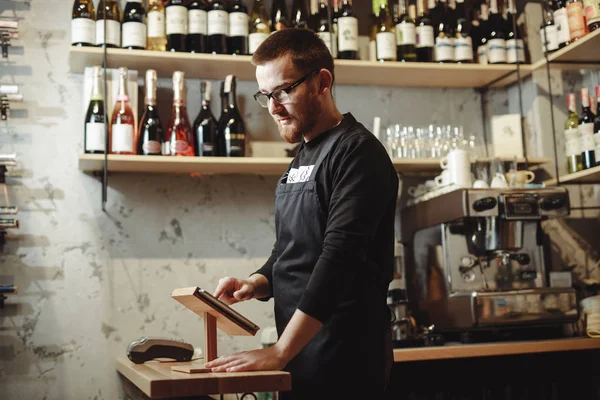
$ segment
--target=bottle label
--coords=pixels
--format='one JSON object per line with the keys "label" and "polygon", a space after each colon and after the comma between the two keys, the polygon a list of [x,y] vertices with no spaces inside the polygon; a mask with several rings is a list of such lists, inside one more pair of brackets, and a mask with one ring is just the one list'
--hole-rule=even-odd
{"label": "bottle label", "polygon": [[600,130],[593,135],[594,136],[595,146],[595,154],[596,158],[600,158]]}
{"label": "bottle label", "polygon": [[488,63],[488,54],[487,45],[480,45],[477,50],[478,56],[478,63],[483,65],[487,65]]}
{"label": "bottle label", "polygon": [[434,47],[434,31],[432,26],[425,25],[421,26],[416,26],[416,47],[419,48],[430,47]]}
{"label": "bottle label", "polygon": [[183,155],[188,152],[189,146],[189,145],[186,141],[178,140],[176,141],[171,143],[170,148],[171,153],[169,154],[176,155]]}
{"label": "bottle label", "polygon": [[[558,38],[558,31],[556,25],[549,25],[544,28],[540,29],[540,34],[542,46],[542,53],[546,52],[546,47],[549,52],[557,50],[559,45]],[[546,41],[546,45],[544,45],[544,41]]]}
{"label": "bottle label", "polygon": [[151,140],[150,140],[143,143],[142,148],[143,152],[146,154],[160,154],[161,152],[161,143],[157,141]]}
{"label": "bottle label", "polygon": [[457,38],[456,37],[454,42],[455,56],[455,61],[473,61],[473,55],[472,38],[468,36],[465,37],[461,36]]}
{"label": "bottle label", "polygon": [[71,43],[83,43],[96,44],[95,36],[96,32],[95,24],[94,20],[87,18],[76,18],[71,20]]}
{"label": "bottle label", "polygon": [[253,54],[263,41],[267,39],[270,35],[266,33],[262,33],[256,32],[258,33],[250,33],[249,36],[249,54]]}
{"label": "bottle label", "polygon": [[578,130],[577,128],[573,129],[568,129],[564,131],[565,137],[565,151],[567,156],[580,155],[581,151],[580,140]]}
{"label": "bottle label", "polygon": [[414,23],[401,23],[396,25],[396,34],[397,46],[404,45],[416,45],[416,31]]}
{"label": "bottle label", "polygon": [[340,17],[338,20],[338,26],[339,38],[338,43],[340,52],[347,51],[358,51],[358,22],[357,18],[353,17]]}
{"label": "bottle label", "polygon": [[600,22],[600,5],[597,0],[583,0],[583,4],[586,18],[588,26],[593,23]]}
{"label": "bottle label", "polygon": [[[106,44],[110,44],[120,48],[121,40],[121,27],[119,21],[110,20],[106,20],[107,31],[106,34]],[[97,20],[96,23],[96,44],[100,45],[104,44],[104,20]]]}
{"label": "bottle label", "polygon": [[582,37],[586,34],[586,25],[584,17],[583,5],[580,1],[575,1],[571,3],[568,3],[566,7],[567,9],[568,21],[570,36],[572,39],[576,39]]}
{"label": "bottle label", "polygon": [[122,35],[123,33],[122,47],[126,48],[129,47],[137,47],[146,48],[146,26],[144,23],[136,22],[127,22],[122,25]]}
{"label": "bottle label", "polygon": [[557,27],[558,42],[560,44],[571,41],[569,26],[569,20],[567,12],[567,9],[563,7],[555,11],[554,12],[554,22]]}
{"label": "bottle label", "polygon": [[454,52],[454,47],[453,38],[445,37],[437,37],[435,45],[435,60],[439,62],[447,61],[445,62],[453,61],[455,57]]}
{"label": "bottle label", "polygon": [[324,42],[331,54],[333,55],[332,44],[332,36],[330,32],[317,32],[317,34]]}
{"label": "bottle label", "polygon": [[207,25],[207,12],[203,10],[188,10],[188,29],[189,34],[196,34],[207,35],[208,28]]}
{"label": "bottle label", "polygon": [[157,11],[152,11],[148,13],[148,38],[164,38],[166,34],[165,27],[165,16],[163,12]]}
{"label": "bottle label", "polygon": [[127,124],[112,124],[111,145],[111,150],[113,153],[120,152],[133,152],[133,125]]}
{"label": "bottle label", "polygon": [[506,63],[506,45],[504,39],[492,39],[487,42],[488,49],[487,47],[488,55],[488,63],[492,64],[499,63]]}
{"label": "bottle label", "polygon": [[586,123],[578,125],[580,140],[581,152],[590,151],[594,151],[596,146],[594,138],[594,123]]}
{"label": "bottle label", "polygon": [[214,151],[214,144],[204,143],[203,142],[202,147],[204,153],[209,153]]}
{"label": "bottle label", "polygon": [[184,6],[170,6],[166,8],[166,35],[179,34],[187,34],[188,29],[187,25],[188,19],[187,12],[187,8]]}
{"label": "bottle label", "polygon": [[85,152],[100,151],[105,152],[105,123],[100,123],[88,122],[85,126],[86,131],[85,142]]}
{"label": "bottle label", "polygon": [[249,18],[247,14],[242,12],[234,12],[229,14],[229,36],[234,37],[241,37],[239,36],[247,37],[249,34]]}
{"label": "bottle label", "polygon": [[523,63],[525,62],[525,58],[524,43],[522,39],[511,39],[506,41],[506,53],[507,63],[512,64],[519,62]]}
{"label": "bottle label", "polygon": [[212,10],[208,12],[208,35],[228,35],[228,13],[225,11],[216,10]]}
{"label": "bottle label", "polygon": [[397,51],[396,46],[396,41],[395,35],[391,32],[379,32],[376,36],[376,44],[377,60],[395,60]]}

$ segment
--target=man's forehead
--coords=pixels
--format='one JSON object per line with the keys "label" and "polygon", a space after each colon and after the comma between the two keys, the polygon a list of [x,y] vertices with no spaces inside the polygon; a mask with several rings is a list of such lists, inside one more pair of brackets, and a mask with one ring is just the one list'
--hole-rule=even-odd
{"label": "man's forehead", "polygon": [[279,58],[279,59],[267,62],[256,67],[256,76],[258,84],[260,90],[269,91],[273,90],[282,86],[288,85],[292,82],[298,79],[297,76],[300,73],[289,59]]}

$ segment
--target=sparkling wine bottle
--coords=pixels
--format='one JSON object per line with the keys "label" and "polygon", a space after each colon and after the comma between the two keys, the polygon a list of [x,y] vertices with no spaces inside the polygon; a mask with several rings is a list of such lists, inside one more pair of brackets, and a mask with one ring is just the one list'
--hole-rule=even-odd
{"label": "sparkling wine bottle", "polygon": [[138,155],[161,155],[162,149],[162,145],[164,141],[164,133],[162,125],[156,105],[157,74],[155,70],[146,70],[146,85],[145,108],[139,126],[136,147]]}
{"label": "sparkling wine bottle", "polygon": [[250,30],[248,39],[249,45],[249,54],[253,54],[263,41],[267,39],[271,32],[269,25],[270,25],[269,18],[263,0],[255,0],[250,17]]}
{"label": "sparkling wine bottle", "polygon": [[201,81],[201,90],[202,104],[199,113],[194,122],[195,145],[195,156],[216,156],[215,146],[217,127],[217,121],[210,108],[211,100],[211,83],[208,81]]}
{"label": "sparkling wine bottle", "polygon": [[246,153],[246,131],[244,122],[241,116],[237,105],[236,86],[236,79],[234,75],[228,75],[225,80],[223,87],[223,99],[227,102],[228,106],[227,112],[221,116],[219,130],[221,132],[220,139],[220,149],[218,149],[219,155],[229,157],[244,157]]}
{"label": "sparkling wine bottle", "polygon": [[574,93],[569,93],[567,98],[567,102],[569,114],[565,125],[565,129],[564,133],[565,137],[565,150],[567,158],[568,173],[574,173],[583,170],[581,152],[581,147],[578,126],[579,121],[576,109],[576,98]]}
{"label": "sparkling wine bottle", "polygon": [[354,60],[358,59],[358,20],[355,15],[351,0],[343,0],[339,13],[337,24],[338,24],[338,58]]}
{"label": "sparkling wine bottle", "polygon": [[246,7],[241,0],[234,0],[229,7],[229,26],[228,49],[228,53],[235,55],[244,55],[248,54],[249,17]]}
{"label": "sparkling wine bottle", "polygon": [[187,47],[188,51],[192,53],[206,53],[207,51],[208,18],[206,9],[208,4],[203,0],[193,0],[188,5],[188,24]]}
{"label": "sparkling wine bottle", "polygon": [[142,50],[146,48],[147,33],[146,24],[146,13],[141,0],[128,0],[125,7],[123,15],[122,34],[122,47],[128,49],[138,49]]}
{"label": "sparkling wine bottle", "polygon": [[147,29],[147,50],[165,51],[167,42],[165,26],[165,10],[161,0],[149,0],[147,19],[148,24]]}
{"label": "sparkling wine bottle", "polygon": [[578,128],[580,140],[582,163],[583,169],[588,169],[596,166],[594,132],[594,116],[591,110],[590,105],[589,90],[583,87],[580,91],[580,98],[582,106],[581,114],[579,117],[579,124]]}
{"label": "sparkling wine bottle", "polygon": [[166,137],[163,146],[163,155],[170,156],[194,156],[194,140],[186,108],[186,99],[185,95],[186,89],[184,77],[184,72],[176,70],[173,74],[173,105]]}
{"label": "sparkling wine bottle", "polygon": [[71,44],[74,46],[96,46],[95,10],[94,5],[92,0],[75,0],[73,5],[71,25]]}
{"label": "sparkling wine bottle", "polygon": [[135,118],[129,100],[127,87],[128,77],[128,69],[122,66],[119,70],[119,87],[115,105],[112,114],[110,129],[110,142],[111,154],[125,154],[130,155],[135,154],[134,142],[135,134]]}
{"label": "sparkling wine bottle", "polygon": [[[96,45],[100,47],[117,48],[121,46],[121,22],[120,9],[117,0],[100,0],[100,1],[96,15]],[[105,22],[106,24],[106,42],[105,39]]]}
{"label": "sparkling wine bottle", "polygon": [[184,0],[169,0],[165,8],[166,18],[167,50],[173,52],[183,52],[187,51],[186,44],[188,29],[188,11]]}
{"label": "sparkling wine bottle", "polygon": [[213,54],[228,54],[227,42],[229,31],[229,16],[224,1],[220,0],[214,0],[209,4],[208,11],[208,44],[209,51]]}
{"label": "sparkling wine bottle", "polygon": [[105,116],[104,101],[101,88],[103,73],[101,66],[94,66],[92,72],[92,86],[91,95],[85,119],[84,132],[84,152],[90,154],[105,154],[105,125],[106,121]]}

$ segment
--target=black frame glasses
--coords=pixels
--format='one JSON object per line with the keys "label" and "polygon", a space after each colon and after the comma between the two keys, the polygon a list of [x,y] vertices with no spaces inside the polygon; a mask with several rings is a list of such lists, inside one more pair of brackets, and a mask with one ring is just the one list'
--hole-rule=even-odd
{"label": "black frame glasses", "polygon": [[315,69],[295,82],[288,86],[284,88],[275,90],[269,93],[264,93],[258,92],[254,94],[254,99],[264,108],[268,108],[269,104],[269,100],[273,99],[280,104],[284,104],[290,101],[289,93],[295,88],[311,77],[311,76],[320,71],[320,69]]}

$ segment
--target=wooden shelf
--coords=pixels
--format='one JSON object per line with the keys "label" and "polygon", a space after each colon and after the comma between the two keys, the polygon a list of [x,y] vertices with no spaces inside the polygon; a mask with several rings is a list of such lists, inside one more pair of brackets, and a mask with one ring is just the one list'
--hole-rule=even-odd
{"label": "wooden shelf", "polygon": [[[283,174],[293,158],[247,157],[233,158],[217,157],[180,157],[146,156],[108,155],[108,171],[113,172],[159,173],[187,173],[224,174],[245,174],[278,175]],[[393,163],[397,171],[404,174],[434,174],[441,171],[438,159],[394,159]],[[85,172],[94,172],[103,170],[104,155],[82,154],[79,157],[79,169]],[[529,159],[529,166],[540,165],[550,161],[547,159]]]}
{"label": "wooden shelf", "polygon": [[[587,35],[573,43],[553,53],[548,56],[548,60],[551,68],[584,69],[600,69],[600,29]],[[546,62],[545,57],[532,65],[533,71],[546,66]]]}
{"label": "wooden shelf", "polygon": [[[592,168],[574,173],[561,176],[559,178],[560,183],[581,184],[589,184],[600,183],[600,165]],[[557,179],[552,179],[544,182],[546,186],[553,186],[557,184]]]}
{"label": "wooden shelf", "polygon": [[[385,63],[357,60],[335,60],[336,82],[340,84],[407,87],[447,87],[462,88],[483,87],[490,84],[494,87],[504,86],[516,81],[516,67],[512,65],[447,64],[427,63],[407,63],[393,62]],[[175,70],[184,71],[187,78],[217,79],[222,80],[228,74],[234,74],[240,80],[255,80],[255,67],[250,63],[251,56],[240,56],[163,52],[143,50],[107,49],[108,66],[115,67],[125,66],[142,72],[149,68],[155,69],[160,77],[170,77]],[[70,50],[70,72],[82,73],[86,67],[102,64],[103,49],[92,47],[74,47]],[[531,73],[529,66],[520,66],[523,72]]]}
{"label": "wooden shelf", "polygon": [[561,339],[534,341],[509,342],[480,344],[435,346],[429,347],[398,349],[394,349],[394,362],[427,361],[446,359],[467,358],[542,353],[564,351],[587,350],[600,349],[600,340],[589,338],[571,338],[567,339]]}

